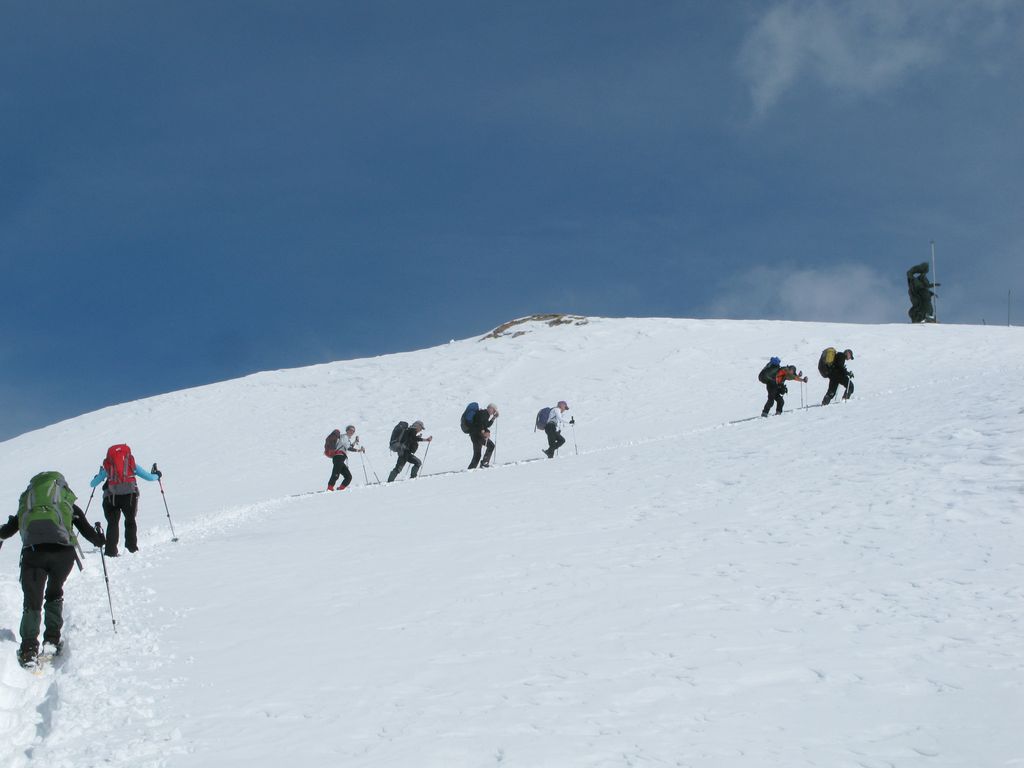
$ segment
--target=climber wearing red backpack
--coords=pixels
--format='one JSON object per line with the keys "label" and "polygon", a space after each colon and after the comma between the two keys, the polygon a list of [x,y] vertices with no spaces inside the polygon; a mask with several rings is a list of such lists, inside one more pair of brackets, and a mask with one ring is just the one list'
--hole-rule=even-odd
{"label": "climber wearing red backpack", "polygon": [[139,494],[136,476],[152,482],[163,476],[159,470],[151,473],[138,466],[127,444],[117,444],[110,447],[99,471],[89,484],[94,488],[103,482],[103,495],[102,506],[108,524],[105,553],[109,558],[118,556],[120,517],[124,515],[125,546],[132,554],[138,550],[136,518]]}
{"label": "climber wearing red backpack", "polygon": [[[355,435],[356,429],[354,425],[347,425],[344,435],[337,429],[331,432],[325,440],[325,456],[332,459],[333,467],[327,488],[328,491],[345,490],[352,481],[352,475],[347,465],[347,452],[366,452],[359,444],[359,437]],[[335,484],[340,476],[343,482],[336,487]]]}

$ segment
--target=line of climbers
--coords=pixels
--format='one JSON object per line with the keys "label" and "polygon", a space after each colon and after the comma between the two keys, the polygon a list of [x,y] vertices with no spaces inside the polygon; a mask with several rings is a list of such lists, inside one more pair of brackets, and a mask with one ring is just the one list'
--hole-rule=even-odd
{"label": "line of climbers", "polygon": [[63,587],[75,564],[82,568],[75,530],[110,557],[118,557],[120,518],[124,517],[125,548],[131,553],[138,552],[136,516],[138,508],[139,490],[136,477],[158,482],[162,475],[155,465],[150,473],[137,465],[129,447],[125,443],[109,447],[100,469],[89,485],[94,489],[103,482],[102,506],[108,527],[105,535],[100,523],[90,525],[83,510],[75,503],[77,499],[61,472],[49,471],[36,474],[20,497],[17,511],[0,528],[0,544],[18,532],[21,536],[20,580],[23,592],[23,611],[20,627],[21,642],[17,655],[20,664],[27,667],[34,665],[40,650],[39,633],[42,626],[44,644],[53,655],[59,655],[63,648]]}
{"label": "line of climbers", "polygon": [[[476,401],[467,405],[460,419],[460,429],[471,438],[472,454],[468,469],[485,468],[490,467],[496,446],[491,431],[500,413],[493,402],[482,409]],[[343,433],[339,428],[334,430],[325,438],[324,455],[332,460],[332,471],[327,484],[327,491],[344,491],[352,481],[352,474],[347,465],[348,453],[366,453],[360,444],[355,425],[348,425]],[[404,421],[398,422],[393,429],[389,441],[390,450],[397,454],[397,461],[386,482],[394,482],[408,463],[411,467],[410,478],[416,478],[423,462],[415,455],[421,442],[432,443],[433,436],[423,437],[424,423],[417,419],[411,425]],[[561,399],[556,406],[542,408],[536,419],[536,429],[544,431],[549,445],[543,452],[548,458],[554,458],[556,451],[566,442],[560,431],[566,423],[575,424],[574,418],[567,422],[563,415],[570,407]],[[337,484],[339,476],[343,481]]]}
{"label": "line of climbers", "polygon": [[[761,414],[762,418],[768,416],[774,403],[776,416],[782,413],[784,405],[784,396],[788,391],[785,381],[795,380],[806,383],[809,379],[793,365],[783,365],[779,357],[773,356],[758,374],[758,380],[766,386],[768,397]],[[823,406],[828,405],[836,395],[840,385],[844,386],[843,400],[847,400],[852,396],[854,389],[852,372],[846,368],[846,361],[855,359],[852,350],[846,348],[841,354],[833,347],[828,347],[821,352],[818,363],[819,374],[830,382],[821,404]]]}
{"label": "line of climbers", "polygon": [[[76,562],[81,569],[74,528],[109,557],[118,557],[120,520],[123,515],[125,548],[131,553],[138,552],[137,521],[139,494],[137,478],[158,482],[163,475],[154,465],[150,473],[138,466],[128,444],[111,445],[98,472],[89,483],[93,490],[102,482],[102,506],[108,529],[105,535],[99,522],[91,526],[62,474],[52,470],[35,475],[19,499],[18,512],[0,527],[0,543],[19,532],[22,538],[21,581],[24,600],[20,629],[21,643],[17,655],[22,666],[33,666],[40,650],[39,633],[43,628],[43,641],[55,656],[63,649],[63,587]],[[475,401],[466,407],[460,420],[461,430],[471,438],[472,456],[468,469],[490,467],[496,446],[491,431],[500,412],[493,402],[482,408]],[[353,478],[347,464],[347,453],[365,453],[353,425],[348,425],[343,433],[336,428],[325,440],[324,454],[332,460],[332,471],[326,490],[346,490]],[[401,420],[391,432],[390,449],[397,454],[397,462],[388,477],[389,484],[410,464],[412,478],[416,478],[423,463],[415,454],[421,442],[432,443],[432,436],[423,437],[424,423],[418,419],[411,424]],[[822,351],[817,370],[830,383],[821,405],[829,405],[841,385],[845,386],[844,401],[853,394],[853,373],[844,366],[854,356],[850,348],[839,354],[833,346]],[[774,403],[776,415],[782,413],[787,380],[808,381],[794,365],[784,365],[774,356],[757,377],[767,388],[768,398],[761,415],[766,417]],[[544,431],[548,444],[543,454],[551,459],[566,440],[560,433],[566,423],[574,425],[575,419],[565,420],[569,405],[564,400],[538,411],[534,429]]]}

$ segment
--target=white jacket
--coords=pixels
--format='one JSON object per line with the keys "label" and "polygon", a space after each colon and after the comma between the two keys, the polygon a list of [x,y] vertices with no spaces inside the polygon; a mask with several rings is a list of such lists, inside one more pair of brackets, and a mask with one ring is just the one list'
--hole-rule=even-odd
{"label": "white jacket", "polygon": [[566,423],[566,420],[561,409],[557,405],[552,407],[549,413],[547,424],[554,424],[560,432],[562,425]]}

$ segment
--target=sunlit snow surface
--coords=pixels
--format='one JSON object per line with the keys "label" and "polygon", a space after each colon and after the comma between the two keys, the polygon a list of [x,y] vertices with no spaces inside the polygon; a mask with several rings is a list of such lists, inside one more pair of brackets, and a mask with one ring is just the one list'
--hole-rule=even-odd
{"label": "sunlit snow surface", "polygon": [[[128,441],[141,463],[159,462],[178,543],[174,543],[157,484],[142,482],[140,553],[108,562],[117,634],[113,631],[99,555],[87,545],[85,571],[71,574],[66,592],[68,656],[60,667],[34,676],[14,661],[21,603],[15,538],[0,553],[0,766],[388,766],[552,766],[852,767],[1024,766],[1024,536],[1024,336],[1018,328],[594,319],[582,325],[525,324],[523,336],[463,341],[419,352],[274,372],[104,409],[0,444],[0,490],[11,514],[31,474],[60,469],[86,505],[89,481],[110,443]],[[395,421],[422,419],[433,436],[424,474],[465,468],[471,449],[457,422],[468,400],[499,404],[497,468],[366,487],[360,457],[351,461],[356,481],[345,493],[293,496],[325,488],[331,464],[320,452],[327,432],[354,422],[367,447],[367,476],[385,478],[393,463],[386,444]],[[756,373],[772,354],[809,372],[806,402],[819,403],[826,384],[814,370],[819,351],[828,344],[855,349],[856,396],[849,402],[800,412],[800,386],[791,384],[785,416],[727,424],[759,413],[766,395]],[[534,414],[564,398],[577,422],[557,460],[543,460]],[[103,519],[95,498],[88,517]]]}

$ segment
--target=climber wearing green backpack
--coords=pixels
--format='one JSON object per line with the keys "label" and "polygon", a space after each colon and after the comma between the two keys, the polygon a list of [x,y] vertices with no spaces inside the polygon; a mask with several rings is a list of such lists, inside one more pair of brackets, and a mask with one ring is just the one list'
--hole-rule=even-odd
{"label": "climber wearing green backpack", "polygon": [[63,625],[63,586],[76,561],[76,539],[73,529],[77,529],[90,543],[100,548],[106,543],[102,530],[91,528],[82,510],[74,503],[76,499],[60,472],[50,471],[35,475],[20,497],[17,514],[0,527],[0,542],[20,532],[22,538],[21,577],[24,605],[20,627],[21,643],[17,659],[22,666],[33,666],[39,650],[39,629],[43,625],[43,642],[52,646],[56,655],[62,648],[61,632]]}

